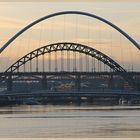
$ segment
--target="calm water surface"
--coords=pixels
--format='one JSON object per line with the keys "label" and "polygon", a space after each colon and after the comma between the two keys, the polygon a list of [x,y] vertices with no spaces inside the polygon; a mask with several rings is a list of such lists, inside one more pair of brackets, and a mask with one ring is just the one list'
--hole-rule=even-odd
{"label": "calm water surface", "polygon": [[79,137],[79,138],[83,137],[87,138],[94,137],[140,137],[140,107],[137,106],[133,107],[126,106],[106,107],[99,107],[91,106],[87,107],[81,106],[80,107],[74,106],[52,106],[48,105],[46,106],[26,106],[4,107],[0,107],[0,137],[33,137],[31,138],[38,137],[68,137],[66,138],[73,137]]}

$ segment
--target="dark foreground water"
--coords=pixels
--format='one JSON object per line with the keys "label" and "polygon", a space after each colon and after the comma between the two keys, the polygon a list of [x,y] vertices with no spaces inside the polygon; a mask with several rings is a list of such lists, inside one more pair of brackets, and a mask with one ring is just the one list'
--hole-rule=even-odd
{"label": "dark foreground water", "polygon": [[123,106],[111,107],[99,107],[91,106],[87,107],[79,106],[81,107],[71,106],[53,106],[47,105],[49,106],[28,106],[6,107],[0,108],[0,137],[30,137],[35,138],[42,137],[63,137],[67,138],[71,137],[88,138],[93,137],[91,138],[100,137],[140,137],[140,107],[135,106],[131,107],[127,106],[127,107]]}

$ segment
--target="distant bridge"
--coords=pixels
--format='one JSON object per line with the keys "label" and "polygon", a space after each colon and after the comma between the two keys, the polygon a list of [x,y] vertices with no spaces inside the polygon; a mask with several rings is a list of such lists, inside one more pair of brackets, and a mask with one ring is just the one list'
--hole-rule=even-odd
{"label": "distant bridge", "polygon": [[[50,78],[55,81],[57,81],[57,79],[60,81],[70,80],[74,81],[75,85],[75,89],[76,88],[78,92],[79,91],[81,90],[81,83],[83,80],[92,81],[93,78],[97,76],[107,76],[110,80],[110,88],[112,88],[114,79],[113,77],[115,76],[119,76],[128,78],[130,77],[134,79],[136,83],[137,81],[139,85],[139,79],[136,78],[140,76],[140,72],[17,72],[9,73],[11,72],[7,72],[5,73],[0,73],[1,80],[3,81],[7,81],[7,88],[10,92],[12,89],[14,80],[15,81],[33,81],[38,80],[36,81],[41,81],[42,85],[42,88],[47,89],[47,81],[50,79],[48,78],[53,76],[54,78]],[[57,78],[54,77],[59,77]],[[66,77],[68,78],[65,78]]]}

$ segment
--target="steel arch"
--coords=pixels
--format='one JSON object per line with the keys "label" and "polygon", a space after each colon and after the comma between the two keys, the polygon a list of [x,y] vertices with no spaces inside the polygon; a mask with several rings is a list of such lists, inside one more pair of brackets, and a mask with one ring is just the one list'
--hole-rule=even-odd
{"label": "steel arch", "polygon": [[38,19],[28,25],[22,29],[17,33],[3,45],[0,49],[0,53],[2,53],[3,50],[11,43],[19,36],[24,32],[33,26],[42,21],[56,16],[69,14],[73,14],[84,15],[90,17],[95,18],[109,25],[115,29],[128,39],[132,44],[140,50],[140,45],[129,35],[120,28],[111,22],[103,18],[93,14],[85,12],[79,11],[61,11],[63,12],[59,12],[48,15]]}
{"label": "steel arch", "polygon": [[17,70],[18,70],[19,67],[23,65],[27,62],[37,57],[46,53],[50,53],[56,51],[54,52],[59,51],[70,51],[79,52],[90,56],[93,57],[107,65],[116,72],[126,72],[125,69],[124,69],[117,63],[112,59],[106,55],[99,51],[93,48],[89,47],[88,46],[77,43],[65,42],[61,42],[63,43],[56,43],[44,46],[33,51],[24,56],[8,68],[5,72],[13,72]]}

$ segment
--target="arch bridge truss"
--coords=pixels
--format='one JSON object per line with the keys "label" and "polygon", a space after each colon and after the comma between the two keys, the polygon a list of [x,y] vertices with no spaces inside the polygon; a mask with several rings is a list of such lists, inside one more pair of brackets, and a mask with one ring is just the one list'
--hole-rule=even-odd
{"label": "arch bridge truss", "polygon": [[87,55],[98,60],[102,62],[106,65],[110,67],[113,71],[118,72],[126,72],[120,65],[108,56],[101,52],[91,47],[77,43],[65,42],[61,42],[63,43],[56,43],[44,46],[33,51],[24,56],[17,61],[12,65],[5,71],[6,73],[8,72],[12,73],[16,71],[18,72],[20,67],[23,65],[25,65],[28,61],[32,61],[31,60],[47,53],[55,52],[60,51],[68,51],[79,52],[79,53]]}

